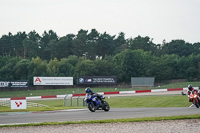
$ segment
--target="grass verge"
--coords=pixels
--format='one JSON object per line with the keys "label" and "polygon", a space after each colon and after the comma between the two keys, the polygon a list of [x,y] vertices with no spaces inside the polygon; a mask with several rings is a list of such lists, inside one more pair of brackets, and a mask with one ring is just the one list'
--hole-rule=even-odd
{"label": "grass verge", "polygon": [[173,116],[169,116],[157,117],[153,117],[137,118],[120,119],[116,119],[100,120],[83,121],[75,121],[59,122],[52,122],[36,123],[24,124],[8,125],[0,125],[0,129],[2,127],[11,127],[28,126],[35,126],[52,125],[60,125],[77,124],[86,124],[103,123],[111,123],[128,122],[137,122],[154,121],[158,121],[173,120],[177,120],[194,119],[200,119],[200,114],[195,114],[197,115],[189,115]]}
{"label": "grass verge", "polygon": [[[153,96],[123,96],[110,97],[110,99],[107,98],[105,99],[109,104],[111,108],[132,108],[159,107],[188,107],[192,104],[189,102],[188,103],[188,98],[187,96],[177,95],[155,95]],[[72,99],[72,104],[69,98],[68,100],[67,98],[66,106],[63,105],[63,99],[55,100],[57,99],[53,100],[46,100],[30,101],[32,102],[46,105],[49,107],[29,107],[25,110],[11,110],[11,108],[10,107],[6,107],[0,106],[0,112],[19,112],[38,111],[42,111],[59,110],[74,109],[87,108],[87,106],[83,106],[83,99],[79,99],[79,103],[77,106],[77,99]]]}

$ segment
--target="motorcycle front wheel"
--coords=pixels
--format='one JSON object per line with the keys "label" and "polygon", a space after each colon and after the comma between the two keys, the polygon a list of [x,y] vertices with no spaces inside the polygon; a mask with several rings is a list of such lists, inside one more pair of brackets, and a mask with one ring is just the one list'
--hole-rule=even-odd
{"label": "motorcycle front wheel", "polygon": [[108,110],[109,112],[110,108],[109,104],[105,101],[103,106],[103,110],[107,112]]}
{"label": "motorcycle front wheel", "polygon": [[199,102],[196,101],[198,100],[194,100],[193,103],[198,109],[199,107]]}
{"label": "motorcycle front wheel", "polygon": [[91,112],[95,112],[96,110],[96,109],[93,103],[88,103],[88,108]]}

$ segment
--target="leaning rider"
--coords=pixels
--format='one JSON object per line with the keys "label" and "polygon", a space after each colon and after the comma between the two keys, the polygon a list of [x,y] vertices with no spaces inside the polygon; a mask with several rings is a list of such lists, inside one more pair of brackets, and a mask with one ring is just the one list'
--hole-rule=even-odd
{"label": "leaning rider", "polygon": [[93,92],[90,87],[87,87],[85,90],[86,94],[86,98],[88,95],[93,95],[97,97],[98,99],[102,101],[102,96],[98,94]]}
{"label": "leaning rider", "polygon": [[[199,100],[200,100],[200,96],[199,98],[200,94],[197,89],[194,89],[191,84],[188,85],[187,96],[190,97],[190,94],[196,92],[197,92]],[[190,100],[189,98],[189,102],[192,102]]]}

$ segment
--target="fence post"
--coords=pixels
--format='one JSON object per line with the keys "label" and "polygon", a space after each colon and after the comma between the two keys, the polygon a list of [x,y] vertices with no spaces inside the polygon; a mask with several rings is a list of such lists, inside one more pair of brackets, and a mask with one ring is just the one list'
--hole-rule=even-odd
{"label": "fence post", "polygon": [[71,98],[71,108],[72,106],[72,96]]}
{"label": "fence post", "polygon": [[68,95],[68,93],[64,98],[64,106],[66,106],[66,99]]}
{"label": "fence post", "polygon": [[83,106],[86,106],[86,103],[83,98]]}
{"label": "fence post", "polygon": [[77,101],[77,106],[79,106],[79,101],[78,103],[79,99],[80,96],[78,96]]}

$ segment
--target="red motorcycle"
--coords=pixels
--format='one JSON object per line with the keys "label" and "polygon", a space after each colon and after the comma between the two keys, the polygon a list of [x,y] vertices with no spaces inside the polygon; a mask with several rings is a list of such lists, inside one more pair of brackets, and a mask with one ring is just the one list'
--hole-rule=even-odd
{"label": "red motorcycle", "polygon": [[194,102],[193,103],[198,109],[200,106],[200,102],[198,98],[198,94],[197,91],[195,91],[191,93],[189,99],[190,102]]}

